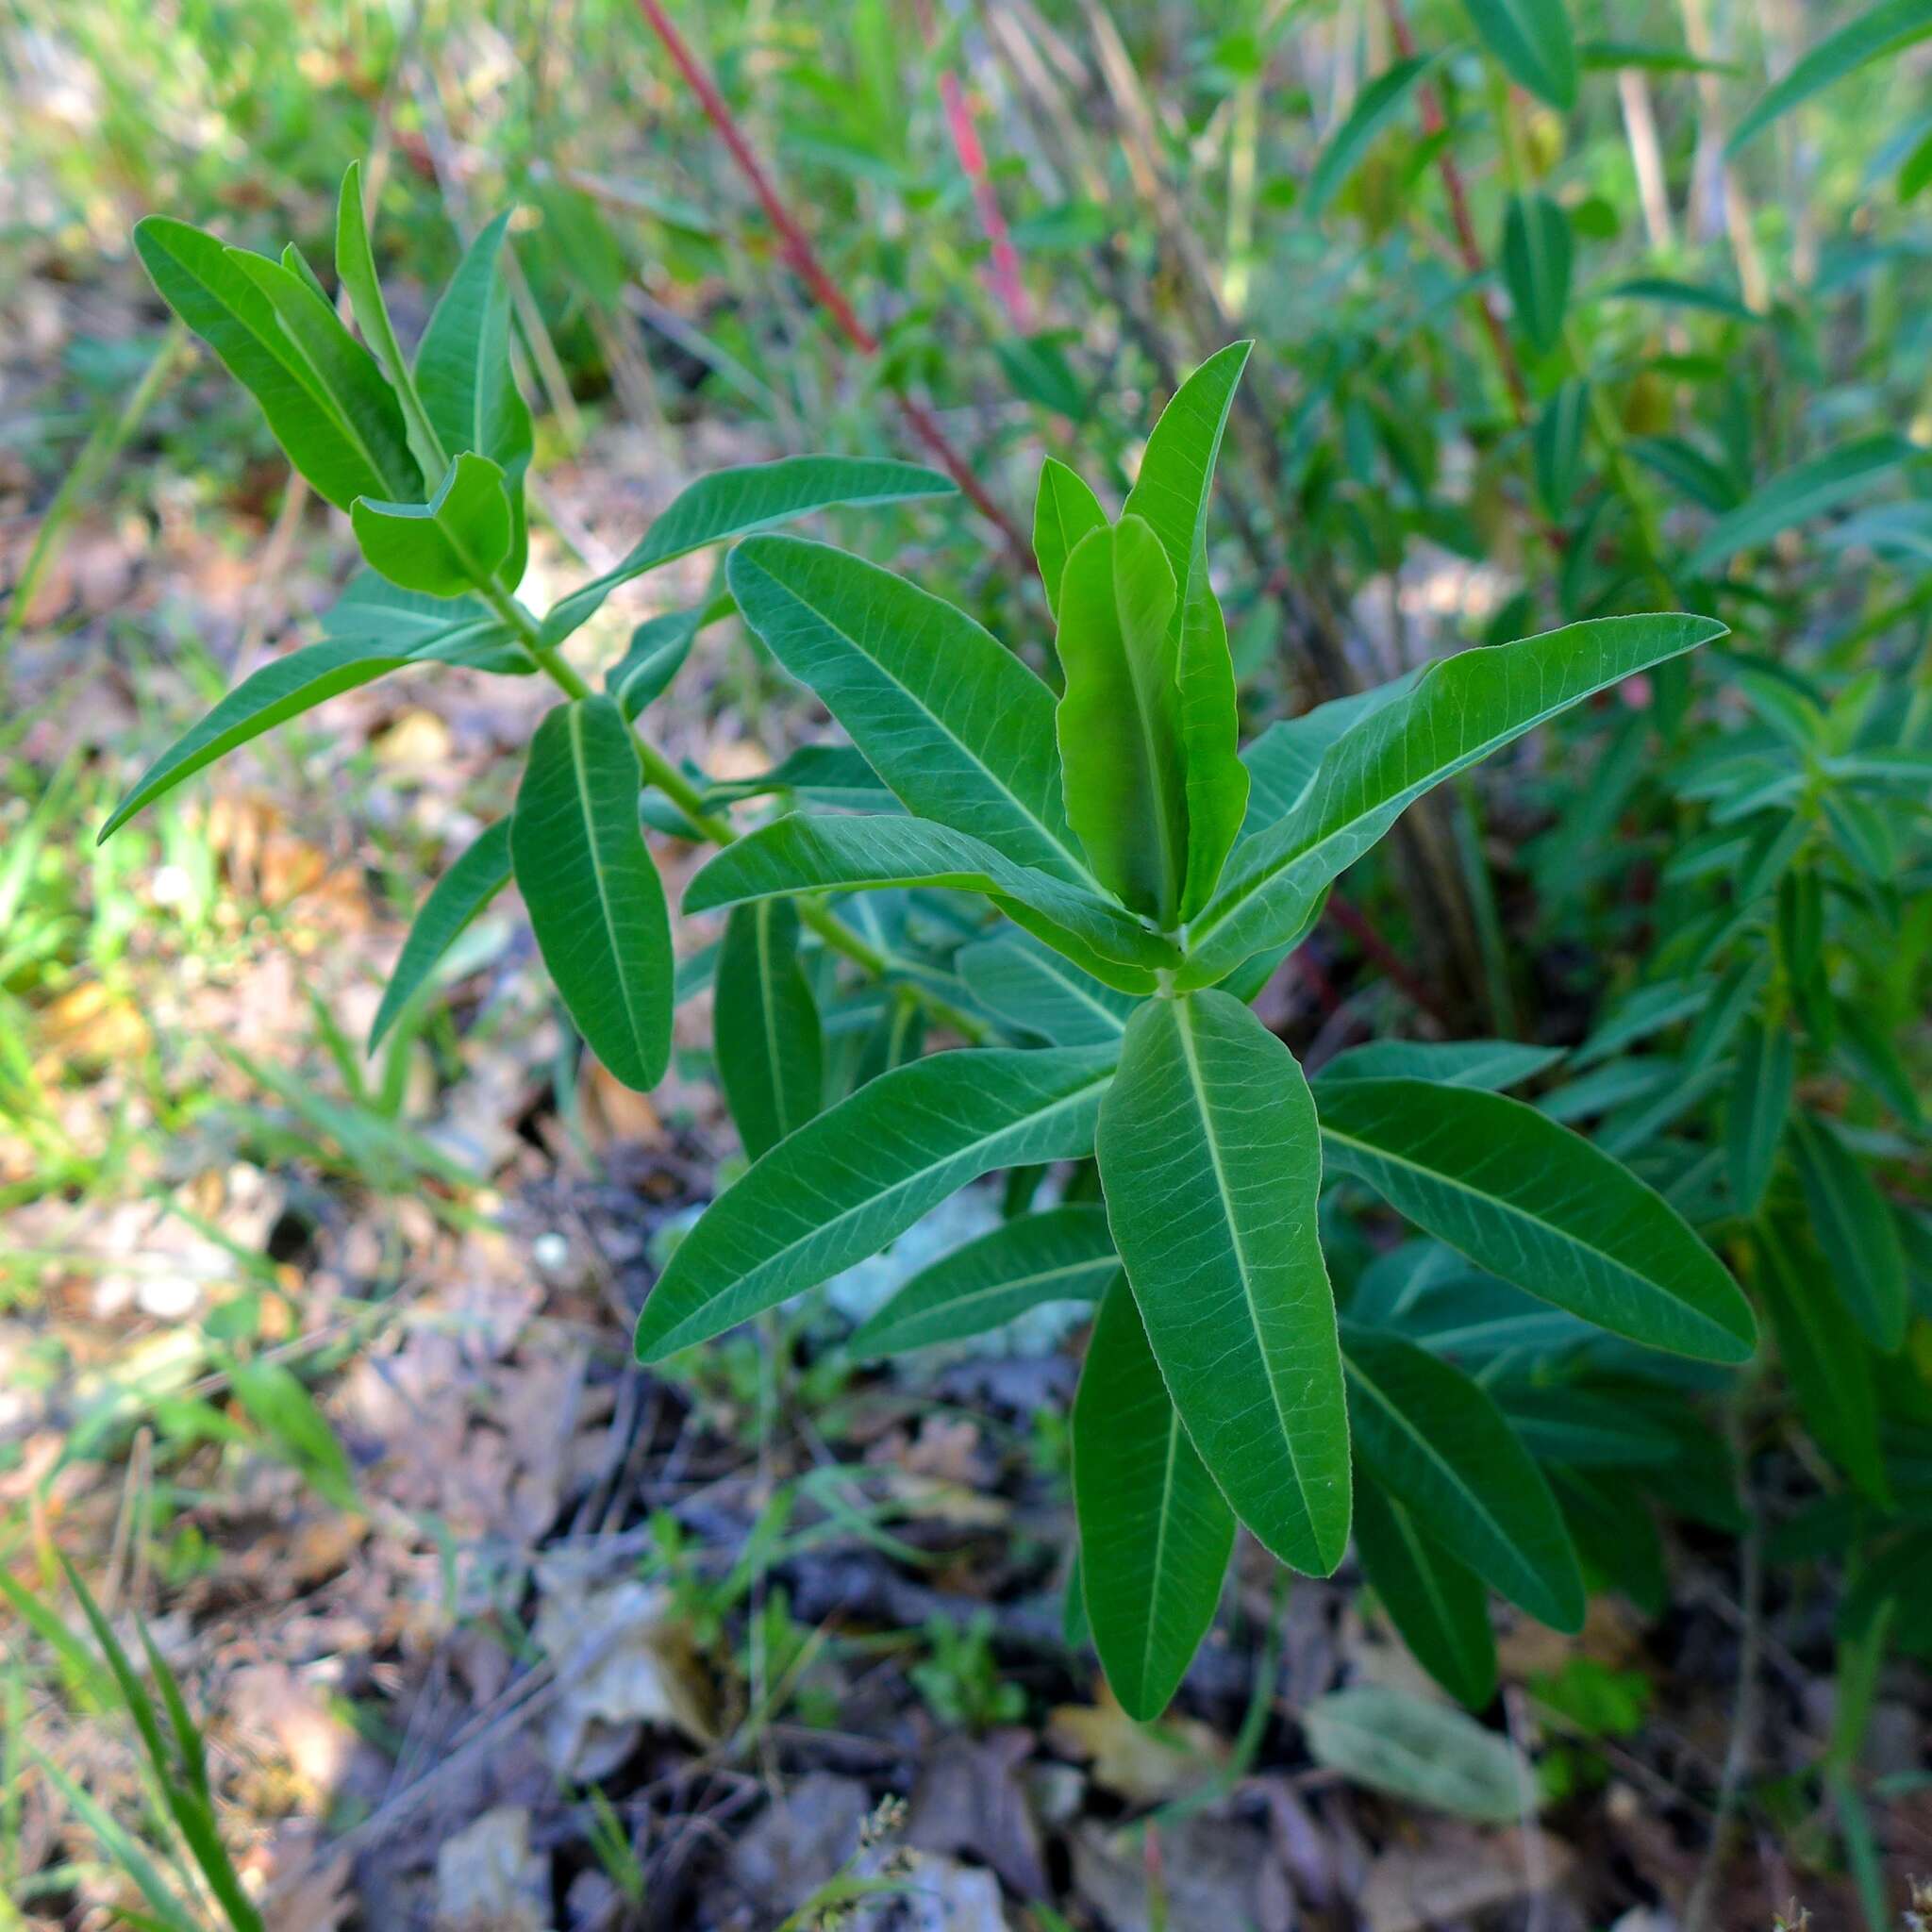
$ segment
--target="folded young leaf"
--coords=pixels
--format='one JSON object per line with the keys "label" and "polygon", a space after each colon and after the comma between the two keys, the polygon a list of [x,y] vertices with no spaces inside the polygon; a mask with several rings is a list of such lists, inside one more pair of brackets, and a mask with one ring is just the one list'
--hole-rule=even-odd
{"label": "folded young leaf", "polygon": [[1540,1047],[1505,1040],[1431,1043],[1390,1040],[1345,1050],[1324,1064],[1314,1079],[1318,1099],[1326,1085],[1353,1079],[1414,1078],[1436,1084],[1501,1091],[1522,1083],[1563,1058],[1563,1049]]}
{"label": "folded young leaf", "polygon": [[747,1157],[755,1160],[820,1111],[824,1099],[824,1048],[817,1002],[798,959],[800,922],[791,901],[777,897],[740,906],[727,921],[715,972],[714,1048],[719,1077]]}
{"label": "folded young leaf", "polygon": [[708,1208],[675,1252],[646,1303],[635,1337],[639,1360],[650,1362],[717,1335],[876,1252],[952,1192],[995,1168],[1085,1157],[1091,1150],[1102,1094],[1113,1074],[1115,1052],[1105,1047],[1031,1051],[969,1050],[935,1055],[881,1075],[777,1144]]}
{"label": "folded young leaf", "polygon": [[1310,1574],[1328,1574],[1344,1555],[1349,1528],[1349,1448],[1336,1317],[1316,1224],[1322,1158],[1312,1100],[1292,1054],[1247,1009],[1222,992],[1147,1001],[1129,1022],[1117,1079],[1103,1108],[1096,1146],[1111,1226],[1155,1354],[1191,1439],[1238,1515],[1283,1560]]}
{"label": "folded young leaf", "polygon": [[426,415],[445,452],[473,451],[495,462],[503,471],[513,517],[512,544],[501,574],[507,588],[514,591],[524,574],[527,545],[524,481],[533,451],[533,428],[529,410],[517,386],[511,354],[510,291],[498,265],[509,219],[507,211],[491,222],[471,244],[432,313],[416,352],[413,376]]}
{"label": "folded young leaf", "polygon": [[1120,1269],[1103,1207],[1081,1202],[1019,1216],[947,1255],[914,1275],[854,1334],[848,1348],[860,1359],[970,1338],[998,1328],[1032,1307],[1058,1301],[1097,1299]]}
{"label": "folded young leaf", "polygon": [[957,957],[956,966],[974,1000],[1006,1025],[1038,1035],[1058,1045],[1097,1044],[1121,1039],[1136,1001],[1089,974],[1029,933],[1019,931],[964,946]]}
{"label": "folded young leaf", "polygon": [[1174,962],[1174,949],[1105,899],[1004,858],[991,846],[943,825],[912,817],[792,814],[766,824],[724,848],[695,875],[685,892],[685,910],[695,913],[779,893],[924,885],[984,892],[1048,941],[1064,933],[1114,965],[1108,983],[1128,982],[1123,991],[1151,991],[1153,969]]}
{"label": "folded young leaf", "polygon": [[1189,928],[1190,958],[1179,978],[1183,986],[1212,984],[1251,956],[1300,930],[1319,892],[1382,837],[1407,805],[1432,787],[1599,690],[1726,633],[1714,620],[1682,615],[1647,615],[1591,620],[1510,644],[1464,652],[1432,666],[1405,695],[1362,718],[1330,747],[1307,792],[1282,821],[1245,841],[1213,900]]}
{"label": "folded young leaf", "polygon": [[836,506],[863,507],[954,494],[957,486],[941,473],[900,461],[810,456],[721,470],[694,480],[658,518],[642,539],[615,568],[559,600],[543,620],[544,641],[558,643],[591,617],[614,588],[693,551]]}
{"label": "folded young leaf", "polygon": [[1107,525],[1108,517],[1095,493],[1074,470],[1050,456],[1044,459],[1038,485],[1033,525],[1034,552],[1051,614],[1058,616],[1060,586],[1068,555],[1085,535]]}
{"label": "folded young leaf", "polygon": [[1651,1347],[1724,1363],[1745,1361],[1755,1347],[1756,1327],[1748,1304],[1719,1261],[1663,1199],[1588,1141],[1530,1108],[1501,1095],[1407,1079],[1336,1081],[1321,1092],[1322,1134],[1328,1161],[1370,1185],[1407,1219],[1505,1280],[1607,1330]]}
{"label": "folded young leaf", "polygon": [[644,841],[638,807],[641,774],[633,738],[614,702],[604,696],[555,707],[537,728],[511,821],[513,868],[546,968],[578,1031],[612,1075],[636,1091],[648,1091],[662,1076],[669,1060],[674,972],[667,907],[658,874]]}
{"label": "folded young leaf", "polygon": [[1213,1619],[1233,1543],[1235,1517],[1183,1429],[1148,1341],[1133,1294],[1117,1266],[1091,1339],[1073,1411],[1073,1475],[1084,1598],[1093,1640],[1110,1688],[1128,1717],[1149,1722],[1165,1710]]}
{"label": "folded young leaf", "polygon": [[370,1030],[367,1051],[373,1055],[386,1033],[464,928],[508,882],[511,875],[510,821],[503,818],[488,826],[437,881],[413,921]]}
{"label": "folded young leaf", "polygon": [[457,455],[427,504],[397,503],[359,497],[351,508],[354,532],[366,561],[389,581],[407,591],[451,599],[489,584],[510,555],[515,521],[501,468],[487,458],[466,451]]}
{"label": "folded young leaf", "polygon": [[1177,923],[1187,867],[1188,809],[1178,678],[1178,638],[1170,628],[1176,598],[1174,575],[1152,528],[1139,517],[1124,517],[1120,525],[1092,530],[1074,547],[1062,577],[1056,644],[1066,680],[1055,718],[1067,816],[1096,880],[1131,908],[1168,929]]}
{"label": "folded young leaf", "polygon": [[[373,432],[365,412],[359,430],[340,398],[322,385],[282,325],[275,304],[231,251],[214,237],[176,220],[149,216],[134,228],[135,246],[157,288],[177,316],[207,341],[231,374],[254,396],[291,463],[325,501],[345,511],[358,495],[402,496],[421,485],[408,448],[399,407],[385,387],[387,405],[374,405],[381,419],[379,432]],[[382,379],[365,352],[349,338],[344,365],[362,358],[354,385],[365,398]],[[290,274],[290,285],[313,301],[313,292]]]}
{"label": "folded young leaf", "polygon": [[1355,1491],[1354,1536],[1363,1573],[1409,1650],[1436,1682],[1465,1706],[1479,1711],[1491,1702],[1496,1689],[1497,1658],[1486,1589],[1475,1574],[1423,1531],[1417,1516],[1371,1480],[1357,1480]]}
{"label": "folded young leaf", "polygon": [[1746,1218],[1754,1216],[1760,1206],[1785,1129],[1794,1078],[1795,1044],[1788,1027],[1753,1019],[1742,1029],[1728,1104],[1725,1141],[1728,1174],[1736,1211]]}
{"label": "folded young leaf", "polygon": [[1095,882],[1070,832],[1064,808],[1051,691],[1020,660],[961,611],[886,571],[831,547],[789,536],[748,539],[731,554],[726,577],[744,617],[789,672],[817,693],[881,777],[913,813],[969,833],[1010,860],[1091,888]]}
{"label": "folded young leaf", "polygon": [[1208,578],[1206,551],[1207,517],[1212,480],[1233,398],[1254,344],[1240,341],[1208,358],[1179,387],[1152,431],[1123,516],[1143,518],[1161,543],[1174,577],[1176,599],[1168,628],[1176,681],[1188,829],[1180,916],[1190,918],[1209,898],[1244,817],[1250,780],[1238,753],[1239,728],[1235,678],[1222,613]]}
{"label": "folded young leaf", "polygon": [[1342,1333],[1350,1420],[1357,1455],[1375,1483],[1426,1524],[1430,1535],[1499,1592],[1555,1629],[1574,1632],[1581,1627],[1587,1603],[1574,1552],[1547,1484],[1487,1391],[1458,1369],[1405,1339],[1348,1324]]}
{"label": "folded young leaf", "polygon": [[1839,1297],[1868,1340],[1882,1353],[1890,1354],[1902,1345],[1909,1314],[1904,1253],[1887,1201],[1864,1165],[1825,1121],[1801,1110],[1791,1117],[1789,1138],[1813,1233],[1829,1265]]}

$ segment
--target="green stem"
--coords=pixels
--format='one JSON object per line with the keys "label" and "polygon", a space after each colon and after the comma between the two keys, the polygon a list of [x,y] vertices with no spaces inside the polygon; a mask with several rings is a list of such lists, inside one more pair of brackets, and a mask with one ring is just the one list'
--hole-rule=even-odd
{"label": "green stem", "polygon": [[[633,736],[645,779],[672,800],[695,833],[719,847],[732,843],[739,835],[726,819],[706,810],[701,793],[659,748],[651,742],[633,720]],[[496,580],[477,586],[480,594],[515,635],[531,660],[570,698],[580,701],[595,694],[581,675],[555,647],[544,643],[540,627],[526,609]],[[800,918],[828,947],[845,957],[872,977],[883,978],[890,973],[890,960],[835,915],[819,898],[795,894]],[[912,990],[934,1019],[977,1045],[990,1037],[982,1021],[917,985]]]}

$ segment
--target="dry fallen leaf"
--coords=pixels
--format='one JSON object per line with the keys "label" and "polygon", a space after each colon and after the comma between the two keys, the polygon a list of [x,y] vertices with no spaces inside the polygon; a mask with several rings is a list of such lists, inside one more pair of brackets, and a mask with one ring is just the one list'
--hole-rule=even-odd
{"label": "dry fallen leaf", "polygon": [[1061,1706],[1050,1714],[1047,1741],[1068,1757],[1090,1761],[1094,1781],[1138,1805],[1155,1804],[1199,1787],[1225,1763],[1229,1746],[1211,1727],[1194,1719],[1170,1719],[1144,1726],[1128,1717],[1103,1684],[1099,1701],[1091,1707]]}
{"label": "dry fallen leaf", "polygon": [[1481,1832],[1442,1824],[1420,1844],[1394,1844],[1374,1860],[1357,1906],[1371,1932],[1426,1932],[1426,1928],[1466,1918],[1557,1885],[1574,1861],[1569,1846],[1539,1829]]}
{"label": "dry fallen leaf", "polygon": [[547,1901],[550,1890],[548,1859],[531,1850],[529,1840],[530,1814],[521,1807],[501,1807],[486,1812],[439,1848],[436,1864],[436,1932],[546,1932],[551,1923]]}

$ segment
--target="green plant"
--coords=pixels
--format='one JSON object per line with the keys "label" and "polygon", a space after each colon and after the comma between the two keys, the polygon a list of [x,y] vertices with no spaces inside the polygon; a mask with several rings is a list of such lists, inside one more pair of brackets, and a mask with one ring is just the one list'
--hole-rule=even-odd
{"label": "green plant", "polygon": [[[831,504],[932,496],[945,480],[905,465],[808,458],[705,477],[664,514],[619,569],[567,595],[541,621],[519,605],[529,425],[508,368],[498,221],[473,246],[407,365],[384,310],[352,168],[340,203],[337,266],[371,349],[350,336],[299,256],[247,257],[179,224],[150,219],[137,237],[156,283],[256,394],[298,468],[351,518],[369,569],[325,621],[325,637],[249,678],[136,783],[107,829],[251,736],[342,689],[424,660],[548,675],[567,695],[536,732],[514,810],[455,864],[422,909],[375,1028],[377,1038],[469,918],[514,875],[558,991],[585,1040],[620,1079],[648,1088],[664,1071],[675,986],[666,907],[638,812],[724,847],[687,891],[686,911],[728,913],[715,962],[718,1072],[753,1162],[672,1255],[638,1329],[644,1360],[700,1344],[878,1249],[950,1192],[989,1172],[1097,1158],[1100,1199],[1026,1212],[915,1282],[884,1319],[882,1348],[976,1332],[1040,1300],[1095,1295],[1101,1307],[1073,1425],[1084,1590],[1100,1655],[1126,1708],[1149,1716],[1166,1705],[1214,1610],[1237,1518],[1287,1563],[1326,1574],[1344,1555],[1359,1473],[1365,1559],[1392,1605],[1423,1604],[1403,1627],[1462,1695],[1486,1695],[1484,1583],[1560,1628],[1581,1622],[1584,1586],[1552,1490],[1489,1393],[1454,1364],[1359,1318],[1339,1326],[1317,1221],[1325,1165],[1497,1276],[1631,1342],[1719,1363],[1744,1359],[1756,1329],[1738,1288],[1669,1205],[1597,1148],[1500,1091],[1541,1064],[1517,1048],[1379,1045],[1341,1057],[1311,1086],[1246,1004],[1320,914],[1329,886],[1430,789],[1576,704],[1724,635],[1707,618],[1606,616],[1448,660],[1239,741],[1234,667],[1205,561],[1210,481],[1249,349],[1224,349],[1184,382],[1158,422],[1119,518],[1064,464],[1042,473],[1034,543],[1057,628],[1059,694],[958,608],[854,555],[791,537],[746,533]],[[734,606],[787,671],[817,692],[852,743],[800,751],[758,786],[715,787],[673,766],[636,728],[708,620]],[[643,626],[597,695],[560,650],[614,585],[703,544],[734,539],[722,598]],[[828,1049],[829,1022],[885,991],[871,1042],[855,1060]],[[917,1013],[970,1043],[921,1057]],[[767,800],[841,808],[733,821]]]}

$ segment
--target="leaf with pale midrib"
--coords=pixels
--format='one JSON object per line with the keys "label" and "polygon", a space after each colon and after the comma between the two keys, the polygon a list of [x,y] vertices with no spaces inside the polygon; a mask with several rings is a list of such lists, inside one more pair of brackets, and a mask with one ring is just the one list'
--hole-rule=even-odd
{"label": "leaf with pale midrib", "polygon": [[755,1160],[820,1110],[824,1095],[824,1053],[821,1022],[813,991],[798,961],[800,920],[791,901],[778,897],[738,907],[728,919],[715,973],[714,1048],[720,1079],[746,1154]]}

